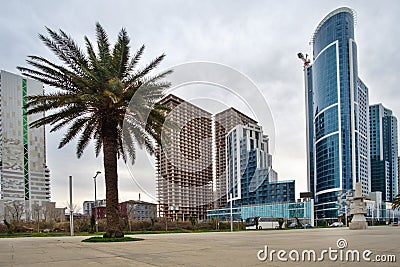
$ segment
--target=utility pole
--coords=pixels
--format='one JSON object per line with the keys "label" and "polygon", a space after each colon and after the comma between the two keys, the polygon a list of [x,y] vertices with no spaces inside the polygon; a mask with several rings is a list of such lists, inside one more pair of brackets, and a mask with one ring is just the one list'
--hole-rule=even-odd
{"label": "utility pole", "polygon": [[230,227],[232,233],[233,231],[233,219],[232,204],[232,193],[230,193]]}
{"label": "utility pole", "polygon": [[70,199],[70,234],[72,238],[74,235],[73,217],[73,212],[72,195],[72,176],[69,176],[69,183]]}

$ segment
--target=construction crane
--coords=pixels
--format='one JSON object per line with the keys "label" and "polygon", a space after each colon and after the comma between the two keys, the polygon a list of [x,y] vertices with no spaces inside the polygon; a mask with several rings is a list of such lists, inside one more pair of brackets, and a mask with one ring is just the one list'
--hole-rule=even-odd
{"label": "construction crane", "polygon": [[308,59],[308,55],[307,53],[304,57],[304,54],[300,52],[300,53],[297,54],[298,58],[302,60],[304,64],[304,67],[307,67],[310,63],[310,59]]}

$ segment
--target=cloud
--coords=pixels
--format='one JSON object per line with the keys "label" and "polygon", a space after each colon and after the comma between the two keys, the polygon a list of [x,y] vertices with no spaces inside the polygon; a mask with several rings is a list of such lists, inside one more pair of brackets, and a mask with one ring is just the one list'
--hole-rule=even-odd
{"label": "cloud", "polygon": [[[16,65],[23,65],[27,55],[39,55],[56,60],[37,38],[37,33],[45,33],[44,25],[56,29],[63,29],[72,36],[83,46],[83,36],[86,35],[93,40],[95,33],[95,22],[99,21],[109,34],[110,40],[114,42],[120,28],[125,27],[130,35],[133,51],[145,43],[147,48],[142,62],[145,63],[164,52],[168,55],[159,70],[184,62],[200,60],[226,64],[245,74],[256,83],[265,96],[272,111],[276,128],[276,155],[274,163],[281,179],[296,178],[298,191],[304,191],[306,182],[305,119],[304,81],[301,62],[295,57],[297,52],[310,53],[309,39],[315,28],[323,17],[339,6],[347,6],[349,1],[200,1],[119,1],[113,5],[108,1],[68,1],[58,2],[48,1],[7,1],[2,4],[0,22],[1,41],[0,46],[1,69],[16,72]],[[399,82],[400,56],[398,49],[400,38],[400,29],[397,25],[400,3],[396,1],[375,2],[358,0],[349,2],[357,14],[356,40],[358,47],[359,75],[370,88],[370,103],[382,102],[399,117],[400,111],[398,86]],[[81,160],[76,159],[74,142],[59,151],[56,147],[63,133],[47,134],[47,156],[52,178],[52,199],[62,206],[68,197],[66,184],[69,174],[74,176],[76,202],[93,199],[93,176],[97,170],[102,170],[102,159],[94,157],[93,147],[89,147]],[[122,199],[137,198],[139,189],[129,176],[124,166],[120,164],[120,195]],[[104,176],[98,178],[99,198],[104,196]],[[155,174],[145,174],[151,177]]]}

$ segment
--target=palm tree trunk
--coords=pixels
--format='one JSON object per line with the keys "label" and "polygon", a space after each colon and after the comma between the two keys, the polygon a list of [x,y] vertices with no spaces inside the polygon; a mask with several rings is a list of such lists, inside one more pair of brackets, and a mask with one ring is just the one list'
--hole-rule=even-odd
{"label": "palm tree trunk", "polygon": [[118,184],[117,161],[117,122],[111,122],[109,123],[104,123],[102,131],[103,133],[103,159],[105,176],[106,190],[106,232],[103,237],[113,238],[116,237],[124,237],[123,233],[121,229],[120,220],[120,213],[118,200]]}

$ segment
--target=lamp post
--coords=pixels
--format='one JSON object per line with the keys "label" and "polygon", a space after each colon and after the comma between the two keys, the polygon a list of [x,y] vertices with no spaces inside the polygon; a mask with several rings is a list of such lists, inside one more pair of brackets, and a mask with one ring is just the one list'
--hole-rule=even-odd
{"label": "lamp post", "polygon": [[233,219],[232,204],[232,193],[230,193],[230,231],[233,232]]}
{"label": "lamp post", "polygon": [[102,173],[99,171],[98,170],[93,178],[94,180],[94,195],[95,201],[94,199],[95,215],[95,222],[96,232],[98,232],[98,220],[97,216],[98,218],[97,207],[97,189],[96,180],[98,175]]}

